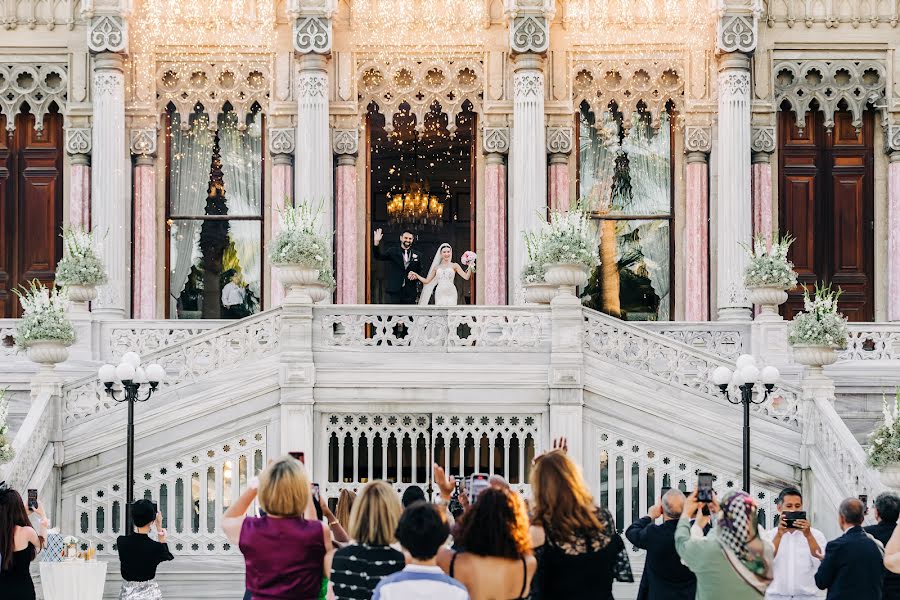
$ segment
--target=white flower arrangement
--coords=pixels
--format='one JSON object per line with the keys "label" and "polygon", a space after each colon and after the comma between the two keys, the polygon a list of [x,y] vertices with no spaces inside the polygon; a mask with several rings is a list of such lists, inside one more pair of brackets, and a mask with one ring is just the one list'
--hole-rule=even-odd
{"label": "white flower arrangement", "polygon": [[893,402],[889,404],[887,397],[883,395],[883,421],[869,436],[870,444],[867,450],[867,457],[869,465],[875,468],[882,468],[890,464],[900,462],[900,420],[897,415],[900,411],[900,386],[895,391]]}
{"label": "white flower arrangement", "polygon": [[269,257],[274,265],[296,264],[311,268],[322,270],[331,265],[332,261],[328,241],[316,231],[316,217],[319,211],[315,211],[307,204],[301,204],[295,208],[290,206],[281,212],[282,227],[271,243],[269,249]]}
{"label": "white flower arrangement", "polygon": [[[543,270],[551,264],[578,264],[591,269],[599,264],[599,253],[596,235],[590,225],[590,218],[580,205],[577,205],[567,212],[552,210],[549,222],[543,223],[537,231],[525,233],[525,242],[529,260],[522,277],[524,283],[534,283],[543,280]],[[540,276],[540,280],[535,279]]]}
{"label": "white flower arrangement", "polygon": [[69,535],[70,536],[65,536],[63,539],[63,543],[68,546],[77,545],[79,541],[77,537]]}
{"label": "white flower arrangement", "polygon": [[14,458],[15,454],[10,441],[6,438],[9,430],[7,421],[8,411],[8,401],[6,397],[6,389],[0,389],[0,464],[4,464],[9,462]]}
{"label": "white flower arrangement", "polygon": [[66,316],[67,301],[57,288],[49,289],[36,280],[30,283],[30,289],[22,286],[23,292],[15,290],[20,300],[24,313],[22,318],[17,325],[14,337],[17,346],[24,349],[36,342],[43,341],[55,341],[67,346],[75,342],[75,333],[73,325]]}
{"label": "white flower arrangement", "polygon": [[846,347],[848,339],[847,319],[838,310],[838,301],[841,291],[833,292],[830,285],[820,287],[816,285],[814,298],[810,297],[808,287],[804,292],[804,311],[796,315],[790,325],[788,341],[792,345],[803,345],[826,346],[837,348]]}
{"label": "white flower arrangement", "polygon": [[744,272],[744,286],[749,287],[776,287],[786,290],[793,288],[797,285],[797,274],[793,268],[793,263],[789,261],[787,257],[789,249],[794,240],[790,235],[774,238],[768,251],[766,248],[765,236],[758,236],[755,240],[753,248],[746,248],[750,260]]}
{"label": "white flower arrangement", "polygon": [[64,256],[57,265],[56,274],[56,283],[61,286],[78,285],[96,286],[106,283],[108,279],[106,271],[95,244],[93,234],[77,227],[68,227],[63,230]]}
{"label": "white flower arrangement", "polygon": [[332,290],[336,287],[336,281],[333,268],[331,265],[327,265],[320,269],[319,272],[318,282],[326,287],[327,289]]}
{"label": "white flower arrangement", "polygon": [[527,284],[544,283],[545,270],[544,266],[532,261],[528,262],[523,270],[521,277],[522,283]]}

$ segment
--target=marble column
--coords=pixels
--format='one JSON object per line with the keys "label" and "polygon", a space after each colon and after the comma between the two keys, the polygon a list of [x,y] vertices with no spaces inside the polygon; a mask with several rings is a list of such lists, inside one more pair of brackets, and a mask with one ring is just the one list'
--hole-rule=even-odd
{"label": "marble column", "polygon": [[356,166],[359,143],[359,128],[337,129],[332,130],[332,150],[337,159],[335,201],[337,218],[335,247],[336,251],[336,281],[337,289],[336,302],[344,304],[356,304],[358,300],[358,263],[359,238],[357,224],[357,205],[358,199]]}
{"label": "marble column", "polygon": [[[888,267],[889,271],[888,284],[888,321],[900,321],[900,147],[889,154],[888,177]],[[898,134],[898,146],[900,146],[900,134]]]}
{"label": "marble column", "polygon": [[549,157],[549,204],[552,209],[568,212],[570,203],[569,157],[573,144],[573,127],[564,127],[552,126],[547,128],[546,136],[547,150]]}
{"label": "marble column", "polygon": [[485,153],[485,247],[481,261],[484,268],[480,270],[484,279],[486,305],[506,305],[507,293],[506,256],[507,251],[506,220],[507,205],[506,190],[507,183],[505,157],[499,152]]}
{"label": "marble column", "polygon": [[[270,239],[274,238],[281,229],[281,214],[286,207],[293,205],[293,184],[292,161],[295,148],[296,133],[294,128],[269,128],[268,133],[268,146],[272,161],[271,182],[271,226]],[[279,306],[283,303],[285,292],[275,269],[271,269],[268,288],[270,296],[266,307],[271,308]]]}
{"label": "marble column", "polygon": [[775,126],[771,127],[753,127],[751,135],[751,182],[753,213],[753,233],[754,239],[758,236],[763,235],[768,248],[771,243],[775,228],[773,224],[772,180],[771,155],[775,149]]}
{"label": "marble column", "polygon": [[96,234],[109,279],[107,284],[100,287],[98,299],[92,304],[93,311],[103,318],[124,318],[129,315],[131,302],[131,224],[128,148],[125,125],[125,83],[123,69],[124,57],[120,54],[104,52],[95,55],[93,78],[93,124],[92,147],[93,167],[91,195],[92,204],[91,209],[92,229]]}
{"label": "marble column", "polygon": [[334,231],[333,215],[334,211],[332,188],[333,164],[330,142],[328,93],[327,58],[320,54],[305,54],[300,59],[300,73],[299,77],[295,172],[295,201],[299,203],[309,203],[320,210],[320,229],[330,240]]}
{"label": "marble column", "polygon": [[751,150],[750,103],[750,62],[746,53],[733,52],[720,55],[718,82],[718,121],[717,228],[717,300],[719,321],[751,321],[751,308],[743,284],[743,272],[748,260],[742,245],[750,245],[752,236],[751,205],[751,171],[750,154]]}
{"label": "marble column", "polygon": [[135,157],[134,178],[134,225],[133,290],[134,296],[133,319],[156,319],[156,313],[157,223],[156,188],[156,177],[155,156],[142,154]]}
{"label": "marble column", "polygon": [[67,128],[65,133],[66,137],[66,150],[69,156],[69,198],[68,223],[72,226],[90,230],[90,155],[92,143],[90,128]]}
{"label": "marble column", "polygon": [[686,193],[684,241],[685,279],[685,321],[705,321],[709,319],[709,263],[708,240],[709,226],[708,203],[708,152],[694,150],[686,153]]}

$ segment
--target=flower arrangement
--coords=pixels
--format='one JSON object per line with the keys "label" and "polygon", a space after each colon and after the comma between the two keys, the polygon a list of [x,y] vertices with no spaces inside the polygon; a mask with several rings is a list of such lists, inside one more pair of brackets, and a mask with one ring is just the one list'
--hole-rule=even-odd
{"label": "flower arrangement", "polygon": [[895,391],[893,402],[889,403],[887,399],[883,394],[883,421],[869,436],[870,444],[867,451],[868,464],[875,468],[882,468],[890,464],[900,462],[900,420],[897,415],[900,411],[900,386]]}
{"label": "flower arrangement", "polygon": [[560,263],[578,264],[592,270],[599,262],[599,257],[596,233],[592,230],[587,212],[578,205],[568,212],[554,210],[551,214],[549,222],[543,223],[537,231],[525,233],[525,242],[528,259],[528,264],[522,274],[523,282],[534,283],[543,281],[543,273],[547,266]]}
{"label": "flower arrangement", "polygon": [[94,286],[101,285],[107,282],[107,274],[103,263],[98,254],[93,234],[79,227],[67,227],[63,231],[64,256],[57,265],[56,274],[56,283],[61,286],[77,285]]}
{"label": "flower arrangement", "polygon": [[529,261],[523,270],[521,277],[522,283],[527,284],[544,283],[545,270],[544,266],[533,261]]}
{"label": "flower arrangement", "polygon": [[8,401],[6,397],[6,389],[0,389],[0,464],[4,464],[9,462],[13,459],[15,454],[11,444],[7,437],[9,428],[7,423],[8,407]]}
{"label": "flower arrangement", "polygon": [[847,319],[838,310],[838,299],[841,292],[832,290],[830,285],[821,287],[816,284],[814,298],[810,297],[808,288],[804,292],[804,311],[796,315],[790,325],[788,341],[792,345],[830,346],[836,348],[842,348],[846,346],[848,339]]}
{"label": "flower arrangement", "polygon": [[332,262],[327,240],[316,231],[316,217],[319,211],[314,211],[309,204],[301,204],[296,207],[289,207],[281,212],[282,228],[271,242],[269,250],[270,259],[274,265],[296,264],[315,269],[323,270]]}
{"label": "flower arrangement", "polygon": [[476,272],[476,266],[477,254],[472,251],[465,251],[461,257],[460,261],[462,265],[467,266],[469,271]]}
{"label": "flower arrangement", "polygon": [[79,539],[74,536],[68,535],[70,536],[65,536],[63,540],[63,543],[68,546],[72,545],[76,545],[78,544],[78,540]]}
{"label": "flower arrangement", "polygon": [[67,346],[71,345],[75,340],[75,333],[73,325],[66,316],[67,301],[57,288],[49,289],[35,279],[30,284],[30,289],[22,286],[23,291],[15,290],[20,300],[24,313],[22,318],[17,325],[14,337],[17,346],[24,349],[36,342],[43,341],[55,341]]}
{"label": "flower arrangement", "polygon": [[792,236],[786,235],[774,239],[769,250],[766,250],[766,239],[762,236],[758,236],[755,240],[753,248],[746,248],[750,261],[744,271],[744,285],[748,287],[776,287],[786,290],[797,286],[797,274],[793,268],[793,263],[789,261],[787,257],[789,249],[794,240]]}
{"label": "flower arrangement", "polygon": [[320,269],[319,272],[318,282],[330,290],[333,290],[336,286],[336,281],[333,268],[331,265],[326,265],[325,267]]}

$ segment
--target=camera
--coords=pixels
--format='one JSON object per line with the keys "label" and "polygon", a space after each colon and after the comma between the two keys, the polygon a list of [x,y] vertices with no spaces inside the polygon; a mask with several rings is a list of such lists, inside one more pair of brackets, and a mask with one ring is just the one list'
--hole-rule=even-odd
{"label": "camera", "polygon": [[712,486],[713,482],[713,474],[701,472],[698,475],[697,498],[698,502],[705,503],[711,503],[713,500],[713,490]]}

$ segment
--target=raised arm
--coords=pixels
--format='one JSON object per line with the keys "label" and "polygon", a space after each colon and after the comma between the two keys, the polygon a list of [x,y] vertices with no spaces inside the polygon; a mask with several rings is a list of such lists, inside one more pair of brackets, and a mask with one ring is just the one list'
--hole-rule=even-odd
{"label": "raised arm", "polygon": [[894,573],[900,573],[900,527],[896,527],[885,548],[884,565],[887,569]]}
{"label": "raised arm", "polygon": [[377,260],[382,261],[386,261],[391,259],[383,253],[380,244],[383,237],[382,229],[378,228],[373,233],[373,257]]}
{"label": "raised arm", "polygon": [[258,479],[254,477],[250,482],[247,490],[240,496],[236,502],[229,507],[223,515],[222,522],[222,528],[228,540],[233,544],[238,544],[243,523],[247,511],[257,495]]}
{"label": "raised arm", "polygon": [[463,270],[459,264],[453,262],[453,267],[456,273],[462,278],[467,281],[470,279],[471,273],[470,269]]}

